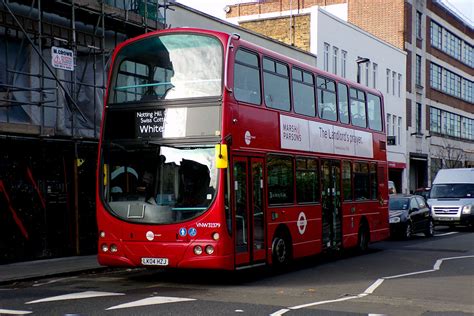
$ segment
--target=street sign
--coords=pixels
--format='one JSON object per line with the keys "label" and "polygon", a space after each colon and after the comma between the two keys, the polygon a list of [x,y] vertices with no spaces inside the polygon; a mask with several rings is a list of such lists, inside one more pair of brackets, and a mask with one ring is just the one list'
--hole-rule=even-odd
{"label": "street sign", "polygon": [[72,50],[62,48],[53,46],[51,49],[51,58],[52,62],[51,62],[53,67],[56,68],[69,71],[74,71],[74,55]]}

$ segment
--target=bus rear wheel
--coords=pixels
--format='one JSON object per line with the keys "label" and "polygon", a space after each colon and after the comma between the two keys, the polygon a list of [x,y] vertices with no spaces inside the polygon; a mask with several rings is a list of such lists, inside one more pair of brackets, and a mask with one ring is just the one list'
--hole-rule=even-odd
{"label": "bus rear wheel", "polygon": [[272,244],[272,259],[274,267],[282,267],[288,265],[290,261],[291,255],[291,247],[287,237],[282,234],[279,234],[274,237]]}
{"label": "bus rear wheel", "polygon": [[370,238],[369,230],[366,224],[361,224],[359,228],[358,235],[358,250],[363,253],[368,251]]}

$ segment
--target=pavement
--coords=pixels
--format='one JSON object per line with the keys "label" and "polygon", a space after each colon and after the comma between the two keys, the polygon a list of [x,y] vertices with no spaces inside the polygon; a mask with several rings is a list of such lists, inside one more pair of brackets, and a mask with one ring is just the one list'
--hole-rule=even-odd
{"label": "pavement", "polygon": [[66,257],[50,259],[31,261],[0,265],[0,284],[6,284],[29,280],[39,279],[44,277],[59,276],[96,271],[106,270],[107,268],[98,264],[96,255],[92,255],[90,256],[80,256]]}

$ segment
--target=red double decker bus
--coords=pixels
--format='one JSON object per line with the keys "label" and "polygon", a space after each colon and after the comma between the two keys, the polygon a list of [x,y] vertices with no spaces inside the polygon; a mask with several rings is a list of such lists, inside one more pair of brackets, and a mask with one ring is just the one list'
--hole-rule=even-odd
{"label": "red double decker bus", "polygon": [[365,251],[369,243],[384,239],[389,236],[386,143],[382,94],[240,39],[238,35],[198,29],[185,28],[165,30],[146,34],[122,43],[115,51],[109,77],[100,143],[97,194],[97,218],[100,237],[98,259],[101,265],[224,269],[231,270],[268,264],[283,265],[293,259],[313,255],[326,250],[358,247]]}

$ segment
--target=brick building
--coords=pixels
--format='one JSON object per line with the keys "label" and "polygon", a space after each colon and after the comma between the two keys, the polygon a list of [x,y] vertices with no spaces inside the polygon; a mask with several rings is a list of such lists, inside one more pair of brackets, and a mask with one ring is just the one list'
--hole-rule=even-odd
{"label": "brick building", "polygon": [[[406,135],[407,149],[404,154],[409,177],[409,190],[429,185],[437,171],[442,167],[473,166],[474,160],[473,53],[473,25],[462,18],[438,1],[432,0],[421,1],[407,0],[384,1],[380,0],[269,0],[231,6],[226,18],[238,21],[250,16],[264,18],[271,12],[279,14],[282,20],[285,11],[300,12],[315,5],[322,6],[332,13],[363,29],[406,52],[406,100],[404,105],[406,114],[402,123]],[[263,30],[266,35],[278,38],[290,44],[305,49],[307,45],[298,25],[304,19],[296,14],[278,23],[268,23],[262,28],[261,22],[247,20],[240,25],[251,28]],[[386,78],[385,86],[377,88],[385,94],[391,94],[399,75],[390,68],[380,69],[380,75]],[[387,111],[387,125],[388,135],[397,135],[400,127],[399,119]],[[395,165],[390,175],[391,179],[395,175],[401,165]],[[282,30],[278,25],[288,25]]]}

